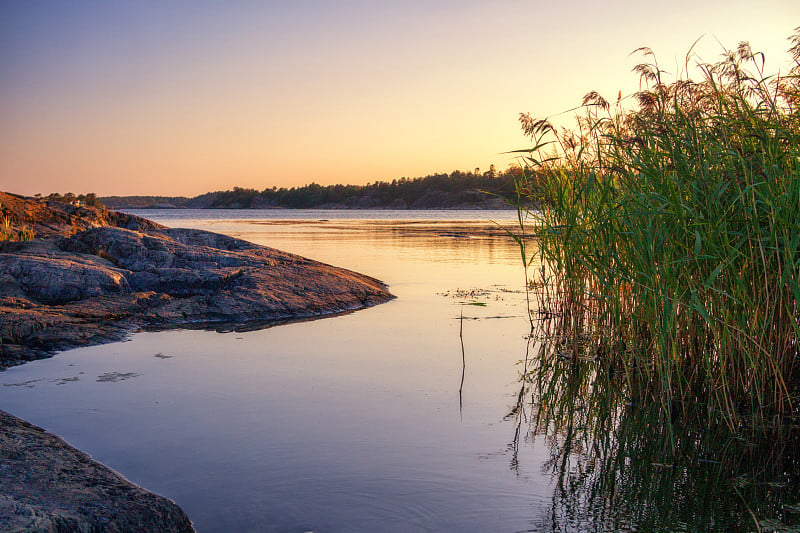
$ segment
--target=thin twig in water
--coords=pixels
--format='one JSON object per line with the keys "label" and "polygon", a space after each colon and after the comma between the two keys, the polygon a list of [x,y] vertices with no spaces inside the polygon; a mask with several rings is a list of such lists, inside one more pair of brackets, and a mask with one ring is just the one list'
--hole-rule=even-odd
{"label": "thin twig in water", "polygon": [[460,311],[460,317],[459,334],[461,347],[462,361],[462,371],[460,384],[459,391],[459,407],[460,415],[463,421],[463,397],[462,395],[465,376],[465,351],[463,337],[463,304]]}

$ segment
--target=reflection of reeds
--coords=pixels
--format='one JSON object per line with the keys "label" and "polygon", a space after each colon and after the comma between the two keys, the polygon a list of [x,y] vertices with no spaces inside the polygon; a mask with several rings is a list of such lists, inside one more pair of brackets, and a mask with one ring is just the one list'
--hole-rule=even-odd
{"label": "reflection of reeds", "polygon": [[[529,418],[533,433],[548,443],[551,457],[544,466],[554,481],[553,498],[536,530],[569,531],[798,531],[800,516],[798,485],[800,445],[796,429],[779,426],[745,437],[733,432],[724,423],[703,426],[696,421],[704,416],[702,407],[694,405],[694,418],[663,410],[660,405],[632,398],[624,376],[608,358],[587,357],[569,358],[553,356],[554,345],[532,340],[541,350],[532,359],[523,386],[534,402]],[[515,469],[522,414],[513,411],[510,416],[517,416],[511,466]]]}
{"label": "reflection of reeds", "polygon": [[699,82],[684,76],[668,84],[655,60],[637,67],[645,88],[636,95],[632,110],[621,97],[614,107],[593,92],[586,97],[576,131],[559,132],[548,123],[523,116],[523,128],[536,145],[524,156],[529,168],[519,185],[521,194],[538,202],[541,210],[528,214],[538,220],[538,247],[524,257],[526,265],[541,264],[532,276],[537,301],[532,303],[533,318],[558,319],[558,336],[551,338],[554,353],[574,365],[587,358],[602,360],[634,402],[654,402],[672,416],[705,414],[703,423],[725,422],[730,429],[766,427],[797,420],[796,397],[800,380],[800,80],[800,29],[793,39],[793,70],[785,77],[767,77],[762,74],[763,58],[743,44],[718,64],[698,64]]}
{"label": "reflection of reeds", "polygon": [[459,411],[461,416],[463,417],[463,387],[465,376],[466,363],[465,356],[465,351],[463,337],[463,305],[460,311],[459,322],[459,337],[461,350],[462,362],[462,369],[459,390]]}

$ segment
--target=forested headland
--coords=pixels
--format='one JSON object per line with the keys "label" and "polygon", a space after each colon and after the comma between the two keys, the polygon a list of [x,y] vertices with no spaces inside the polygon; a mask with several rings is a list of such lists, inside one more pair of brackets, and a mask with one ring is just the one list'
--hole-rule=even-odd
{"label": "forested headland", "polygon": [[315,183],[291,188],[267,188],[261,191],[255,189],[235,187],[231,190],[210,192],[193,197],[143,196],[112,196],[99,198],[103,204],[112,209],[137,208],[293,208],[319,208],[346,209],[350,208],[425,209],[471,208],[475,209],[502,208],[508,206],[503,198],[514,198],[516,194],[516,185],[522,171],[519,167],[511,166],[505,171],[496,171],[493,164],[488,171],[482,172],[478,169],[471,172],[456,171],[411,179],[404,178],[387,181],[378,181],[364,185],[320,185]]}

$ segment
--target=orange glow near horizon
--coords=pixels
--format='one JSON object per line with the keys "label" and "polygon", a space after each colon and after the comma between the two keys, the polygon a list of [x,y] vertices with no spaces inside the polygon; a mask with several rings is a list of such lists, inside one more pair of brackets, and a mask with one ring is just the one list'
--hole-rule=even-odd
{"label": "orange glow near horizon", "polygon": [[724,45],[734,48],[740,39],[767,53],[768,70],[786,65],[787,38],[800,22],[800,5],[783,0],[753,4],[741,2],[677,3],[668,12],[646,13],[635,3],[621,0],[601,7],[588,2],[557,6],[515,0],[505,3],[444,1],[434,6],[414,0],[396,5],[310,1],[262,4],[198,2],[190,6],[141,2],[10,2],[0,4],[0,189],[23,194],[93,191],[100,195],[192,195],[239,186],[260,189],[308,184],[362,183],[461,170],[504,168],[515,160],[503,152],[526,146],[516,121],[519,111],[546,117],[574,106],[593,88],[613,100],[619,90],[628,95],[638,88],[629,51],[646,44],[670,72],[695,39],[706,34],[697,49],[705,59],[715,60]]}

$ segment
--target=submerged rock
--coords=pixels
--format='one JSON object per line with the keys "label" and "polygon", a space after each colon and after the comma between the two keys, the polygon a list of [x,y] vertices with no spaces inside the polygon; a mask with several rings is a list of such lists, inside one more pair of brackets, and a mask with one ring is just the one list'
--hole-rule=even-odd
{"label": "submerged rock", "polygon": [[187,515],[172,501],[144,490],[110,469],[94,461],[86,454],[72,447],[60,438],[0,410],[0,531],[81,532],[96,531],[179,532],[195,531]]}

